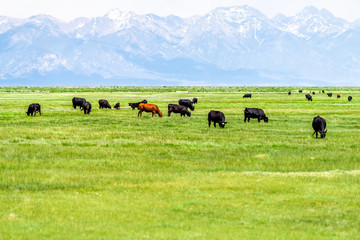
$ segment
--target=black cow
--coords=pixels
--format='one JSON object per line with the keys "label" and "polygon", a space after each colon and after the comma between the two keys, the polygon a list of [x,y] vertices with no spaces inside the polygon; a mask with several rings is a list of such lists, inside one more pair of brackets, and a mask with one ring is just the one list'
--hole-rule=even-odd
{"label": "black cow", "polygon": [[314,134],[313,132],[312,137],[316,132],[316,138],[318,137],[318,133],[320,133],[321,137],[321,138],[325,138],[327,131],[326,129],[325,131],[326,126],[326,122],[325,119],[324,119],[318,115],[318,116],[313,119],[312,126],[314,130]]}
{"label": "black cow", "polygon": [[89,102],[85,102],[82,107],[84,112],[84,114],[90,114],[91,110],[91,108],[92,108],[90,103]]}
{"label": "black cow", "polygon": [[168,104],[168,114],[169,118],[172,112],[176,113],[180,113],[181,117],[187,115],[189,117],[191,117],[191,113],[185,106],[173,104]]}
{"label": "black cow", "polygon": [[332,97],[332,93],[327,93],[328,97]]}
{"label": "black cow", "polygon": [[259,123],[260,123],[261,119],[262,120],[267,123],[268,121],[268,116],[267,118],[263,110],[258,108],[245,108],[244,113],[244,122],[246,122],[246,120],[250,121],[250,118],[257,118]]}
{"label": "black cow", "polygon": [[300,90],[297,92],[301,93],[304,91]]}
{"label": "black cow", "polygon": [[241,98],[251,98],[252,95],[250,94],[243,94],[245,95]]}
{"label": "black cow", "polygon": [[108,108],[111,109],[111,107],[108,101],[103,99],[101,99],[97,102],[99,102],[99,107],[100,109],[104,108]]}
{"label": "black cow", "polygon": [[325,93],[324,89],[323,91],[322,89],[322,93]]}
{"label": "black cow", "polygon": [[211,110],[208,114],[208,121],[209,127],[211,126],[211,122],[214,122],[214,126],[216,129],[216,123],[218,123],[220,128],[224,128],[226,123],[228,123],[225,120],[225,116],[222,112],[218,111]]}
{"label": "black cow", "polygon": [[291,95],[291,91],[290,92],[289,90],[288,95]]}
{"label": "black cow", "polygon": [[192,103],[194,104],[198,103],[198,99],[197,98],[193,98]]}
{"label": "black cow", "polygon": [[185,106],[186,108],[190,108],[190,110],[194,111],[195,107],[193,105],[192,101],[187,99],[181,99],[178,101],[179,105]]}
{"label": "black cow", "polygon": [[352,96],[348,96],[348,101],[351,101],[352,100]]}
{"label": "black cow", "polygon": [[79,106],[81,111],[83,104],[87,103],[86,102],[86,100],[87,99],[83,98],[74,97],[72,100],[73,106],[75,110],[77,106]]}
{"label": "black cow", "polygon": [[306,94],[306,96],[305,96],[308,101],[312,101],[312,96],[310,94]]}
{"label": "black cow", "polygon": [[41,108],[40,104],[36,103],[31,103],[33,104],[30,104],[26,113],[28,117],[31,114],[32,117],[34,113],[34,116],[36,116],[36,112],[40,112],[39,113],[41,117]]}
{"label": "black cow", "polygon": [[129,103],[129,105],[132,109],[133,111],[135,108],[139,109],[139,104],[142,103],[146,103],[144,104],[148,103],[147,100],[143,100],[143,101],[135,103]]}
{"label": "black cow", "polygon": [[315,92],[312,92],[313,95],[315,95]]}

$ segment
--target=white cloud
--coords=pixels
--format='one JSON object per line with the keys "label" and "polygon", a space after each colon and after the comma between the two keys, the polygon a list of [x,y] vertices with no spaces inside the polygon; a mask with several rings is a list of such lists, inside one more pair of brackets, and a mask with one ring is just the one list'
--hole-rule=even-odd
{"label": "white cloud", "polygon": [[282,13],[289,16],[293,15],[300,11],[306,6],[312,5],[320,9],[325,8],[337,16],[351,21],[360,18],[360,13],[358,10],[360,7],[360,1],[356,0],[344,0],[340,1],[336,0],[272,0],[130,0],[50,0],[0,0],[0,15],[16,17],[27,17],[39,14],[48,14],[63,20],[71,20],[77,17],[83,16],[87,17],[102,16],[111,9],[116,8],[126,11],[133,11],[139,14],[152,13],[162,16],[173,14],[178,16],[185,17],[204,14],[217,7],[223,6],[246,5],[254,7],[263,12],[267,16],[272,17],[278,13]]}

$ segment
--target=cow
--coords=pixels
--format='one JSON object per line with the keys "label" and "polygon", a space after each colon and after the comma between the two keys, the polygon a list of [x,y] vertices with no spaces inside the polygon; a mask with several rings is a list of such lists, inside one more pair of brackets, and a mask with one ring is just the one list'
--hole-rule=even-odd
{"label": "cow", "polygon": [[143,103],[146,104],[147,102],[147,100],[143,100],[143,101],[135,103],[129,103],[129,105],[132,109],[133,111],[135,108],[139,109],[139,104]]}
{"label": "cow", "polygon": [[324,89],[323,91],[322,89],[322,93],[325,93]]}
{"label": "cow", "polygon": [[329,97],[332,97],[332,93],[327,93],[328,98]]}
{"label": "cow", "polygon": [[89,102],[85,102],[82,106],[82,108],[84,112],[84,114],[90,114],[92,106],[91,105]]}
{"label": "cow", "polygon": [[260,123],[261,119],[262,121],[263,119],[266,124],[268,121],[268,116],[267,118],[263,110],[258,108],[245,108],[244,113],[244,121],[245,123],[247,119],[248,123],[250,120],[250,118],[257,118],[259,123]]}
{"label": "cow", "polygon": [[291,95],[291,91],[290,92],[289,90],[288,95]]}
{"label": "cow", "polygon": [[315,92],[312,92],[313,95],[315,95]]}
{"label": "cow", "polygon": [[172,112],[176,113],[180,113],[181,117],[187,115],[189,117],[191,117],[191,113],[185,106],[174,104],[169,104],[168,107],[168,114],[169,118]]}
{"label": "cow", "polygon": [[187,99],[181,99],[178,101],[179,105],[185,106],[186,108],[190,108],[191,111],[194,111],[195,107],[193,105],[192,101]]}
{"label": "cow", "polygon": [[39,113],[41,117],[41,108],[40,104],[36,103],[33,103],[29,105],[27,112],[26,111],[27,116],[31,116],[30,115],[35,117],[36,116],[36,112],[40,112]]}
{"label": "cow", "polygon": [[194,104],[198,103],[198,99],[197,98],[193,98],[192,103]]}
{"label": "cow", "polygon": [[304,91],[300,90],[297,92],[301,93]]}
{"label": "cow", "polygon": [[251,98],[253,96],[250,94],[244,94],[242,98]]}
{"label": "cow", "polygon": [[324,119],[318,115],[318,116],[313,119],[312,126],[314,130],[314,134],[313,132],[312,137],[316,132],[316,138],[318,138],[318,133],[320,133],[321,138],[325,138],[327,131],[326,129],[325,131],[326,126],[326,122],[325,119]]}
{"label": "cow", "polygon": [[111,107],[108,101],[103,99],[101,99],[97,102],[99,102],[99,107],[100,109],[104,108],[108,108],[111,109]]}
{"label": "cow", "polygon": [[352,96],[348,96],[348,101],[351,101],[352,100]]}
{"label": "cow", "polygon": [[308,101],[312,101],[312,96],[310,94],[306,94],[305,96]]}
{"label": "cow", "polygon": [[114,106],[115,109],[120,109],[120,103],[118,101]]}
{"label": "cow", "polygon": [[222,112],[218,111],[211,110],[208,114],[208,123],[209,127],[211,126],[211,122],[214,122],[214,126],[216,129],[216,124],[217,122],[220,128],[224,128],[226,123],[228,123],[225,120],[225,116]]}
{"label": "cow", "polygon": [[143,111],[148,112],[152,112],[152,117],[156,116],[157,113],[159,116],[160,117],[164,116],[163,115],[160,111],[157,105],[153,104],[144,103],[140,103],[138,109],[139,109],[138,116],[142,117],[142,113]]}
{"label": "cow", "polygon": [[341,98],[341,94],[337,94],[337,98]]}
{"label": "cow", "polygon": [[73,106],[75,110],[78,105],[80,107],[80,111],[81,110],[84,103],[86,103],[86,99],[85,98],[81,98],[75,97],[72,99]]}

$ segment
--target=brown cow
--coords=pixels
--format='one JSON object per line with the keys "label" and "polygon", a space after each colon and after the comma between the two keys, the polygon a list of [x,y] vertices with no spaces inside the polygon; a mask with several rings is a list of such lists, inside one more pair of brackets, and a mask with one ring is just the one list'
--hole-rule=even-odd
{"label": "brown cow", "polygon": [[155,116],[155,118],[157,113],[161,118],[163,115],[160,111],[157,105],[153,104],[144,103],[140,103],[139,106],[138,118],[140,116],[141,118],[143,110],[144,111],[147,112],[152,112],[152,116],[156,115]]}
{"label": "brown cow", "polygon": [[115,109],[120,109],[120,103],[118,101],[114,106]]}
{"label": "brown cow", "polygon": [[337,98],[340,98],[341,96],[341,94],[337,94]]}

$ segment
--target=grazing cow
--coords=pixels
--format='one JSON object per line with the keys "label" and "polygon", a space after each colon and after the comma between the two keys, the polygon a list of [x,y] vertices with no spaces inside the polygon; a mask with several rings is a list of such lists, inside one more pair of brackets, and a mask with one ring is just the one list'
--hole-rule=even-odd
{"label": "grazing cow", "polygon": [[120,103],[118,101],[114,106],[115,109],[120,109]]}
{"label": "grazing cow", "polygon": [[327,93],[328,97],[332,97],[332,93]]}
{"label": "grazing cow", "polygon": [[135,108],[139,109],[139,104],[143,103],[146,104],[147,102],[147,100],[143,100],[143,101],[135,103],[129,103],[129,105],[132,109],[133,111]]}
{"label": "grazing cow", "polygon": [[216,129],[216,124],[217,122],[220,128],[224,128],[226,123],[228,123],[225,120],[225,116],[222,112],[218,111],[211,110],[208,114],[208,121],[209,127],[211,126],[211,122],[214,122],[214,126]]}
{"label": "grazing cow", "polygon": [[246,94],[241,98],[251,98],[253,96],[250,94]]}
{"label": "grazing cow", "polygon": [[313,95],[315,95],[315,92],[312,92]]}
{"label": "grazing cow", "polygon": [[73,106],[75,110],[77,105],[78,107],[79,105],[80,109],[81,111],[83,104],[87,101],[85,100],[87,99],[83,98],[74,97],[72,100]]}
{"label": "grazing cow", "polygon": [[193,98],[192,103],[194,104],[198,103],[198,99],[197,98]]}
{"label": "grazing cow", "polygon": [[352,100],[352,96],[348,96],[348,101],[351,101]]}
{"label": "grazing cow", "polygon": [[250,121],[250,118],[257,118],[259,123],[260,123],[261,119],[262,120],[267,123],[268,121],[268,116],[267,118],[263,110],[258,108],[245,108],[244,113],[244,122],[246,122],[246,120]]}
{"label": "grazing cow", "polygon": [[322,89],[322,93],[325,93],[324,89],[323,91]]}
{"label": "grazing cow", "polygon": [[185,106],[173,104],[169,104],[168,107],[168,114],[169,118],[172,112],[176,113],[180,113],[181,115],[181,117],[187,115],[189,117],[191,117],[191,113]]}
{"label": "grazing cow", "polygon": [[300,90],[297,92],[301,93],[304,91]]}
{"label": "grazing cow", "polygon": [[291,91],[290,92],[289,90],[288,95],[291,95]]}
{"label": "grazing cow", "polygon": [[142,113],[143,111],[148,112],[152,112],[152,117],[156,116],[157,113],[159,116],[160,117],[164,116],[163,115],[160,111],[157,105],[154,104],[140,103],[138,108],[139,108],[138,116],[142,117]]}
{"label": "grazing cow", "polygon": [[179,105],[186,106],[184,107],[190,108],[191,111],[194,111],[195,107],[193,105],[192,101],[187,99],[181,99],[178,101]]}
{"label": "grazing cow", "polygon": [[318,138],[318,133],[320,133],[321,137],[321,138],[325,138],[327,131],[327,130],[325,131],[326,126],[326,122],[325,119],[324,119],[318,115],[318,116],[313,119],[312,126],[314,130],[314,134],[313,132],[312,137],[316,132],[316,138]]}
{"label": "grazing cow", "polygon": [[341,94],[337,94],[337,98],[340,98],[341,96]]}
{"label": "grazing cow", "polygon": [[111,107],[108,101],[103,99],[100,99],[99,102],[99,106],[100,110],[102,108],[107,108],[111,109]]}
{"label": "grazing cow", "polygon": [[30,104],[26,113],[28,117],[31,114],[32,117],[34,113],[34,116],[36,116],[36,112],[40,112],[39,113],[41,117],[41,108],[40,104],[36,103],[31,103],[33,104]]}
{"label": "grazing cow", "polygon": [[310,94],[306,94],[306,96],[305,96],[308,101],[312,101],[312,96]]}
{"label": "grazing cow", "polygon": [[82,108],[84,112],[84,114],[90,114],[92,106],[91,105],[89,102],[85,102],[82,107]]}

